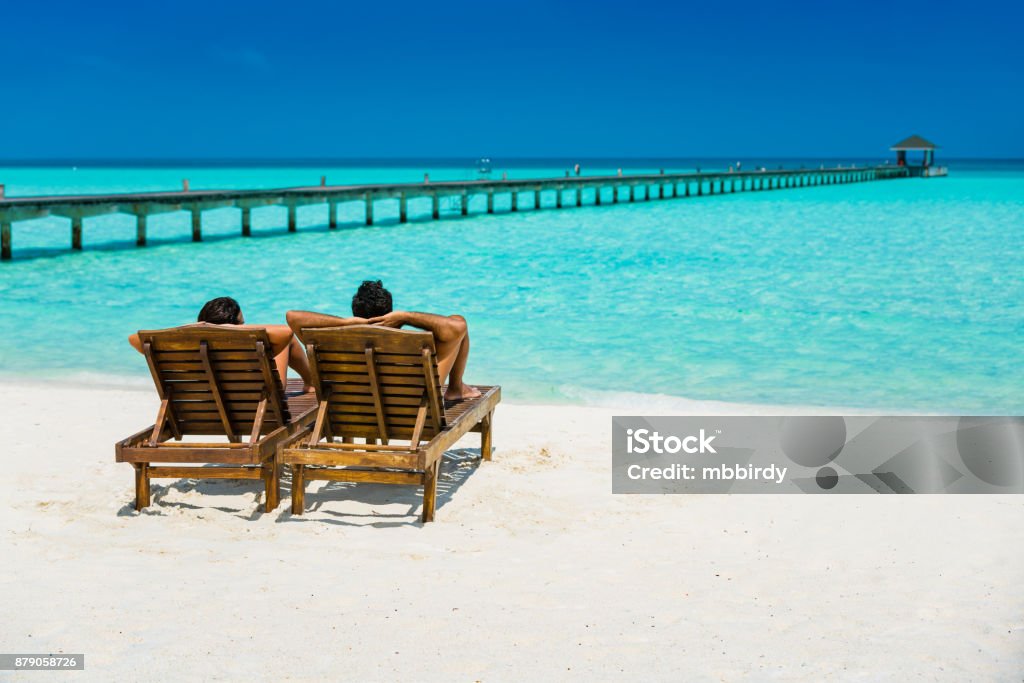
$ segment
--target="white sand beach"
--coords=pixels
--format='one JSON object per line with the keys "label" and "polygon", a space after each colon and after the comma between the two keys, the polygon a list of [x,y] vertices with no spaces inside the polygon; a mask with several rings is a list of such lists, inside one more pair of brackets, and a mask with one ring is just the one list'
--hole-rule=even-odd
{"label": "white sand beach", "polygon": [[[643,411],[642,399],[600,408],[501,404],[496,412],[494,461],[480,464],[474,434],[444,461],[435,523],[418,523],[419,492],[405,487],[310,485],[305,516],[290,515],[287,478],[280,508],[261,514],[259,482],[153,481],[154,504],[141,514],[133,512],[132,468],[114,462],[113,443],[152,422],[157,401],[149,391],[8,384],[0,386],[2,457],[0,547],[0,651],[86,653],[86,668],[74,680],[521,680],[832,680],[1019,680],[1024,662],[1024,496],[613,496],[610,492],[610,416]],[[52,672],[13,675],[18,680],[64,680],[72,677]],[[722,412],[729,406],[693,403],[694,413]]]}

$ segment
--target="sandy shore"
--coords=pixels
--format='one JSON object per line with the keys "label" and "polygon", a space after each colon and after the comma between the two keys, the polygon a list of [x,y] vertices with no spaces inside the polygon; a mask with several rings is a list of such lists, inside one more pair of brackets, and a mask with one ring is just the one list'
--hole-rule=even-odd
{"label": "sandy shore", "polygon": [[[113,442],[150,423],[156,408],[151,391],[0,385],[2,458],[0,561],[0,652],[86,652],[86,671],[75,680],[205,679],[212,680],[513,680],[522,679],[741,680],[1019,680],[1024,663],[1024,496],[612,496],[610,492],[610,416],[645,412],[642,403],[600,408],[501,405],[496,416],[495,460],[479,466],[477,436],[470,437],[444,461],[436,523],[424,526],[417,522],[418,494],[411,488],[374,486],[309,488],[306,516],[290,516],[287,479],[281,508],[260,514],[257,482],[154,481],[154,505],[140,515],[131,510],[132,468],[113,463]],[[47,674],[25,674],[22,679],[47,680]],[[696,413],[724,409],[705,403]]]}

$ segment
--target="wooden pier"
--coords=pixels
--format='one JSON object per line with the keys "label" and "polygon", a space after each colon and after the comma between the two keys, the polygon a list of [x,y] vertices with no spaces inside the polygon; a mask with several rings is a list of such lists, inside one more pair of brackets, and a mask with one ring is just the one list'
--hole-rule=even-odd
{"label": "wooden pier", "polygon": [[[594,206],[631,202],[841,184],[907,177],[911,176],[906,166],[881,166],[762,171],[677,173],[603,176],[580,176],[533,179],[485,180],[337,186],[318,186],[260,190],[214,190],[63,196],[5,197],[0,193],[0,259],[9,260],[12,256],[12,227],[15,222],[55,216],[69,218],[71,249],[81,251],[85,219],[107,214],[127,214],[136,216],[136,245],[147,245],[147,217],[157,214],[182,211],[191,213],[192,241],[202,241],[202,211],[230,207],[240,209],[240,235],[250,237],[252,209],[271,206],[287,206],[287,230],[295,233],[297,207],[326,203],[329,228],[337,228],[338,205],[347,202],[365,203],[365,225],[373,225],[375,202],[390,200],[398,202],[400,223],[408,222],[408,200],[420,198],[432,199],[432,219],[441,219],[441,199],[458,198],[462,216],[468,215],[470,197],[486,195],[486,213],[494,213],[494,195],[509,194],[511,211],[520,211],[520,195],[533,195],[532,209],[542,209],[542,192],[555,192],[555,208],[583,205],[584,191],[595,190]],[[611,189],[610,203],[603,192]]]}

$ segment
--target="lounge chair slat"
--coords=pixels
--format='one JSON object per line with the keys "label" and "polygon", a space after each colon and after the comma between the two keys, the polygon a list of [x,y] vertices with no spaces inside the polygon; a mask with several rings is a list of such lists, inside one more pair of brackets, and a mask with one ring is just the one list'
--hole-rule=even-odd
{"label": "lounge chair slat", "polygon": [[[231,431],[237,433],[234,427],[240,424],[244,426],[249,425],[249,429],[257,416],[258,411],[255,405],[252,410],[243,412],[234,412],[227,413],[227,419],[231,424],[232,428]],[[215,407],[211,410],[193,410],[189,412],[183,412],[179,417],[181,421],[211,421],[221,419],[221,415]],[[276,418],[268,416],[264,419],[264,424],[277,424]]]}
{"label": "lounge chair slat", "polygon": [[[328,415],[335,429],[343,432],[346,425],[379,425],[377,416],[374,414],[355,414],[347,413],[341,414],[329,409]],[[415,422],[415,415],[405,417],[401,417],[388,416],[388,425],[397,428],[407,427],[411,429]]]}
{"label": "lounge chair slat", "polygon": [[[340,403],[332,402],[330,411],[331,415],[350,414],[356,415],[363,414],[372,416],[376,414],[375,408],[373,404],[358,404]],[[393,417],[399,419],[403,417],[414,417],[419,412],[419,405],[395,405],[385,400],[384,411],[389,417]]]}
{"label": "lounge chair slat", "polygon": [[[430,333],[405,330],[392,330],[375,326],[356,325],[344,328],[347,335],[344,346],[330,346],[330,337],[338,330],[343,328],[323,328],[302,330],[304,339],[317,345],[321,352],[358,352],[365,347],[367,343],[372,343],[376,353],[386,354],[393,353],[403,355],[418,355],[420,343],[424,337],[431,337]],[[391,336],[382,336],[378,333],[382,330],[387,331],[396,331],[401,335],[417,335],[417,339],[410,345],[409,339]],[[327,346],[322,342],[325,338],[329,341]],[[433,349],[433,339],[430,338],[429,343]]]}
{"label": "lounge chair slat", "polygon": [[[183,421],[180,423],[183,429],[191,434],[214,435],[224,435],[224,430],[223,425],[215,414],[210,414],[208,419],[192,419]],[[253,419],[241,420],[231,423],[239,433],[243,429],[253,424]],[[278,423],[273,423],[265,420],[261,430],[261,432],[265,434],[279,427]]]}
{"label": "lounge chair slat", "polygon": [[[258,404],[264,396],[259,392],[255,391],[222,391],[222,397],[233,404],[244,403]],[[180,388],[176,388],[174,392],[175,393],[177,402],[187,402],[194,399],[189,398],[193,395],[200,397],[207,395],[208,389],[204,388],[200,390],[192,389],[187,386]],[[201,397],[194,400],[203,400]]]}
{"label": "lounge chair slat", "polygon": [[[209,384],[203,381],[174,381],[165,377],[165,385],[173,387],[175,396],[185,393],[204,392],[209,392]],[[257,381],[229,382],[224,382],[222,376],[220,386],[223,392],[228,393],[235,391],[248,393],[257,392],[261,392],[264,386],[262,378]]]}
{"label": "lounge chair slat", "polygon": [[[362,384],[343,383],[324,381],[324,385],[331,386],[337,398],[344,395],[363,395],[372,397],[368,383]],[[388,384],[383,387],[381,392],[383,396],[410,396],[414,397],[418,400],[423,392],[423,387]]]}
{"label": "lounge chair slat", "polygon": [[[337,363],[321,363],[319,369],[325,378],[335,374],[349,374],[360,375],[367,372],[367,366],[363,364],[347,363],[343,364]],[[422,370],[420,366],[386,364],[378,362],[376,367],[378,375],[384,376],[389,375],[412,375],[420,378]]]}
{"label": "lounge chair slat", "polygon": [[[176,412],[182,414],[199,411],[217,410],[217,404],[206,399],[202,400],[179,399],[171,402]],[[231,413],[254,413],[260,401],[247,400],[249,401],[229,401],[228,404]]]}
{"label": "lounge chair slat", "polygon": [[[209,351],[212,362],[237,361],[242,361],[257,362],[258,358],[253,349],[245,351]],[[189,362],[194,360],[196,356],[194,351],[160,351],[156,353],[156,358],[162,362]]]}
{"label": "lounge chair slat", "polygon": [[[372,392],[367,375],[367,369],[363,369],[360,373],[352,372],[348,373],[328,372],[321,369],[321,377],[324,382],[340,384],[350,384],[354,387],[366,386],[368,391]],[[393,387],[403,387],[422,390],[425,385],[421,376],[406,374],[397,374],[383,373],[383,377],[389,377],[386,386]],[[422,367],[418,370],[422,375]]]}
{"label": "lounge chair slat", "polygon": [[[165,340],[161,345],[161,351],[194,351],[197,343],[205,336],[205,332],[204,335],[195,336],[189,339]],[[234,342],[225,340],[218,342],[218,349],[226,351],[251,351],[249,344],[257,339],[256,335],[251,335],[243,341]]]}
{"label": "lounge chair slat", "polygon": [[[334,405],[372,406],[373,403],[372,396],[366,396],[358,394],[346,394],[341,398],[334,401]],[[422,402],[418,398],[411,396],[392,395],[384,394],[384,403],[390,406],[409,406],[416,407]]]}
{"label": "lounge chair slat", "polygon": [[[195,371],[169,371],[163,374],[163,378],[168,381],[193,381],[206,382],[206,375],[200,369]],[[220,372],[216,375],[221,382],[241,382],[252,381],[254,377],[259,377],[259,369],[254,371],[234,372]]]}
{"label": "lounge chair slat", "polygon": [[[201,372],[205,369],[200,359],[193,361],[185,361],[163,362],[158,361],[161,371],[165,373]],[[227,361],[221,362],[210,360],[217,364],[218,377],[221,373],[234,372],[244,372],[246,373],[259,370],[261,364],[257,361]]]}
{"label": "lounge chair slat", "polygon": [[[340,423],[334,421],[330,421],[331,428],[338,430],[344,429],[347,437],[376,439],[378,432],[375,424],[368,425],[364,424],[358,424],[347,421]],[[406,440],[411,437],[412,429],[394,426],[390,433],[392,440]]]}
{"label": "lounge chair slat", "polygon": [[[334,351],[332,352],[321,352],[318,356],[321,362],[326,363],[361,363],[365,360],[362,353],[354,352]],[[408,364],[417,365],[420,360],[420,354],[395,354],[391,353],[377,352],[378,363],[387,364]]]}

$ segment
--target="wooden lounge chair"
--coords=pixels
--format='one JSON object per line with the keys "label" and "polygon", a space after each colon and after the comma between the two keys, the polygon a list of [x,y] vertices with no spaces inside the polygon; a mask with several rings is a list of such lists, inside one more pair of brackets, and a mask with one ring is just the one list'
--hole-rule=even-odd
{"label": "wooden lounge chair", "polygon": [[304,487],[307,480],[387,483],[423,486],[422,522],[433,521],[439,468],[443,453],[469,431],[481,432],[481,450],[484,461],[491,458],[491,431],[493,412],[500,399],[500,386],[480,387],[482,397],[457,403],[446,411],[436,362],[434,341],[432,333],[361,325],[336,328],[308,329],[302,331],[317,393],[318,408],[315,423],[280,443],[278,461],[292,466],[292,513],[301,514],[304,508]]}
{"label": "wooden lounge chair", "polygon": [[[135,468],[136,510],[141,510],[150,504],[150,478],[263,479],[266,492],[265,511],[276,509],[280,495],[279,482],[280,468],[275,457],[278,444],[314,419],[315,403],[312,396],[300,394],[288,400],[271,354],[271,343],[264,329],[225,329],[214,327],[190,327],[153,331],[139,331],[140,341],[161,402],[155,424],[115,444],[116,462],[130,462]],[[182,441],[182,437],[226,436],[226,441],[210,442]],[[151,463],[221,464],[226,467],[155,466]]]}

